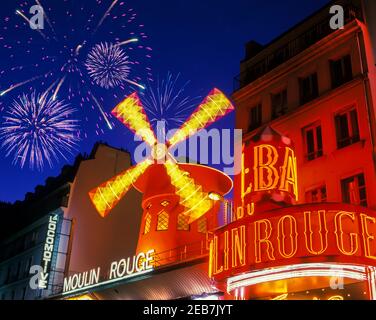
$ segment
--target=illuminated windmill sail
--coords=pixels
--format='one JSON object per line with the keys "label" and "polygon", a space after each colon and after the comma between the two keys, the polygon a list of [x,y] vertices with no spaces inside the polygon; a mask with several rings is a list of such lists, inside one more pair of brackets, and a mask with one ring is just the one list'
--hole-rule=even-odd
{"label": "illuminated windmill sail", "polygon": [[125,171],[99,186],[90,192],[89,195],[95,207],[101,216],[105,218],[131,187],[150,165],[160,163],[162,159],[165,159],[164,164],[167,173],[171,179],[171,183],[175,188],[175,193],[179,196],[180,202],[186,209],[186,214],[189,215],[189,222],[193,222],[207,212],[213,205],[206,192],[204,192],[202,186],[198,184],[190,177],[189,173],[182,169],[173,157],[168,150],[219,119],[234,109],[233,105],[220,90],[214,89],[210,93],[198,107],[191,116],[169,140],[166,144],[158,143],[150,124],[146,114],[136,93],[134,93],[121,102],[111,113],[131,130],[140,136],[151,148],[151,153],[148,159]]}

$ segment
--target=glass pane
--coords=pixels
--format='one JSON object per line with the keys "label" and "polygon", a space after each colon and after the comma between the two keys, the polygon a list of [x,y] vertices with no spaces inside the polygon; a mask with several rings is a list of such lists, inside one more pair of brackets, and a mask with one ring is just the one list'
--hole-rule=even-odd
{"label": "glass pane", "polygon": [[150,232],[151,226],[151,215],[149,214],[148,213],[145,219],[144,234],[146,234]]}
{"label": "glass pane", "polygon": [[352,110],[350,113],[351,123],[352,131],[354,140],[360,139],[359,138],[359,130],[358,123],[357,114],[356,110]]}
{"label": "glass pane", "polygon": [[207,229],[207,222],[206,218],[203,218],[198,221],[198,232],[202,233],[206,233]]}
{"label": "glass pane", "polygon": [[343,202],[346,203],[350,203],[350,195],[349,184],[350,184],[352,180],[346,179],[342,181],[342,194]]}
{"label": "glass pane", "polygon": [[188,231],[189,229],[189,216],[186,215],[182,213],[178,215],[178,230],[183,230]]}
{"label": "glass pane", "polygon": [[359,174],[357,177],[358,181],[358,184],[360,187],[365,185],[364,175],[363,174]]}
{"label": "glass pane", "polygon": [[307,153],[308,157],[309,157],[313,155],[314,156],[315,149],[314,142],[314,136],[312,128],[311,130],[306,131],[306,135]]}
{"label": "glass pane", "polygon": [[359,190],[359,195],[360,201],[362,201],[366,200],[367,196],[366,198],[366,189],[364,188],[360,189]]}
{"label": "glass pane", "polygon": [[316,129],[317,146],[318,151],[323,149],[322,139],[322,135],[321,126],[318,126]]}
{"label": "glass pane", "polygon": [[158,217],[157,230],[159,231],[163,230],[167,230],[168,228],[169,218],[169,214],[166,212],[164,211],[158,215]]}
{"label": "glass pane", "polygon": [[314,98],[318,96],[318,82],[317,73],[314,73],[312,76],[312,97]]}
{"label": "glass pane", "polygon": [[348,123],[347,114],[341,114],[343,115],[338,115],[336,118],[337,139],[338,147],[340,148],[344,147],[348,145],[350,141],[349,139],[350,137]]}
{"label": "glass pane", "polygon": [[352,56],[348,55],[343,58],[344,71],[343,69],[344,75],[344,80],[347,81],[352,79],[352,72],[351,57]]}
{"label": "glass pane", "polygon": [[341,78],[342,71],[341,73],[341,65],[340,61],[336,60],[338,61],[331,61],[331,67],[332,79],[332,83],[333,87],[337,87],[340,84],[342,76]]}
{"label": "glass pane", "polygon": [[325,186],[321,188],[321,200],[322,202],[326,201],[327,197],[326,191],[326,187]]}

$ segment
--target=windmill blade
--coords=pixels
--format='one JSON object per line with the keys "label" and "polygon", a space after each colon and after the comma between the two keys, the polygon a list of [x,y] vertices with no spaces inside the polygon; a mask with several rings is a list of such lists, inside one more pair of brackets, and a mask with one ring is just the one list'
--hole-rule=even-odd
{"label": "windmill blade", "polygon": [[189,173],[183,170],[175,163],[169,159],[164,163],[167,173],[170,176],[172,185],[176,188],[176,193],[180,198],[180,203],[187,208],[186,214],[190,216],[189,223],[190,223],[199,218],[212,208],[213,204],[212,200],[209,198],[207,193],[203,192],[202,187],[196,184],[194,180],[189,175]]}
{"label": "windmill blade", "polygon": [[147,116],[144,111],[139,98],[136,92],[129,96],[116,106],[112,112],[112,114],[131,130],[141,137],[147,143],[151,146],[157,143],[157,140],[153,131],[152,131],[150,123]]}
{"label": "windmill blade", "polygon": [[171,138],[168,142],[169,146],[173,146],[182,141],[195,134],[200,130],[222,117],[234,109],[233,105],[231,103],[225,95],[221,91],[217,89],[213,89],[203,102],[202,102],[191,116],[182,126]]}
{"label": "windmill blade", "polygon": [[137,180],[139,176],[145,172],[152,162],[151,160],[146,160],[142,162],[118,175],[91,191],[89,193],[91,200],[99,214],[103,217],[106,217],[109,213],[117,204],[131,187],[133,183]]}

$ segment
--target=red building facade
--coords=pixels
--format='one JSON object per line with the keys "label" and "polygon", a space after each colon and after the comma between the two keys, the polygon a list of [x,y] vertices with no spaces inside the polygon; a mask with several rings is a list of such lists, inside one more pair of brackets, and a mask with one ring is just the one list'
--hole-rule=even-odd
{"label": "red building facade", "polygon": [[[295,143],[299,174],[299,203],[324,201],[353,203],[376,209],[376,200],[372,195],[376,191],[375,168],[375,90],[374,84],[375,65],[366,25],[362,20],[354,19],[346,24],[345,29],[331,33],[262,76],[249,83],[234,93],[233,98],[236,104],[237,127],[243,129],[245,143],[254,133],[256,128],[264,124],[268,124],[291,139]],[[252,63],[262,64],[281,47],[295,45],[290,39],[296,37],[298,32],[303,33],[314,32],[320,18],[318,14],[274,42],[250,60],[242,63],[242,68],[252,69]],[[297,44],[302,38],[294,39]]]}
{"label": "red building facade", "polygon": [[[241,64],[242,73],[237,79],[239,88],[233,95],[236,107],[236,126],[243,130],[242,174],[235,179],[235,205],[234,222],[215,232],[211,247],[210,273],[230,299],[375,299],[375,279],[376,245],[373,241],[376,234],[376,200],[373,196],[376,192],[375,131],[376,120],[375,113],[375,59],[372,49],[375,40],[369,34],[370,15],[365,15],[366,1],[336,1],[344,7],[345,23],[344,29],[330,30],[329,5],[264,47],[252,41],[247,46],[247,57]],[[335,282],[339,279],[343,282],[339,287]],[[285,148],[277,140],[285,141]],[[289,151],[291,160],[286,155]]]}

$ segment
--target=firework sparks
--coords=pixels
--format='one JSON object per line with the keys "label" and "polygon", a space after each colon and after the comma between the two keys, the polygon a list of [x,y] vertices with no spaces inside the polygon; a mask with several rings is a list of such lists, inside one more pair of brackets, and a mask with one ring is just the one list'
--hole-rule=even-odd
{"label": "firework sparks", "polygon": [[66,78],[66,76],[64,76],[60,81],[53,95],[53,100],[56,100],[57,98],[58,93]]}
{"label": "firework sparks", "polygon": [[130,66],[129,56],[126,55],[125,51],[120,48],[120,46],[106,43],[101,43],[95,46],[89,54],[85,65],[94,82],[101,87],[106,89],[113,88],[122,84],[127,81],[130,71]]}
{"label": "firework sparks", "polygon": [[89,93],[89,94],[94,102],[97,106],[105,120],[108,127],[111,131],[113,128],[113,127],[110,122],[107,115],[106,114],[101,105],[95,96],[90,92]]}
{"label": "firework sparks", "polygon": [[76,111],[62,101],[54,100],[51,96],[41,100],[34,91],[28,95],[24,94],[14,101],[4,117],[2,126],[0,128],[0,139],[2,142],[1,146],[5,149],[6,157],[13,155],[13,164],[18,164],[23,168],[27,162],[31,169],[43,170],[45,162],[52,168],[54,161],[58,162],[60,158],[65,158],[76,148],[78,140],[78,121],[72,119],[72,114]]}
{"label": "firework sparks", "polygon": [[137,42],[140,41],[136,38],[132,38],[134,39],[130,39],[119,43],[117,44],[116,45],[116,46],[120,46],[125,45],[131,43]]}
{"label": "firework sparks", "polygon": [[[49,18],[47,14],[46,13],[45,11],[44,13],[44,17],[46,20],[51,29],[55,35],[56,35],[55,31]],[[36,4],[43,8],[43,7],[39,0],[35,0]]]}
{"label": "firework sparks", "polygon": [[[0,61],[1,92],[2,104],[9,104],[20,94],[20,90],[33,92],[35,87],[26,85],[43,77],[39,83],[40,93],[51,93],[55,99],[64,99],[82,109],[82,118],[90,124],[87,129],[93,129],[92,123],[98,128],[105,121],[107,129],[113,127],[108,123],[107,111],[117,103],[119,98],[135,90],[144,89],[142,84],[153,78],[150,66],[151,48],[147,45],[148,37],[144,30],[144,25],[137,22],[137,14],[122,1],[114,0],[107,1],[99,0],[64,0],[63,4],[58,1],[25,0],[18,3],[11,15],[0,18],[0,45],[9,58]],[[30,28],[31,17],[28,9],[35,3],[43,7],[46,24],[43,30]],[[103,74],[96,74],[94,70],[90,71],[86,63],[95,58],[99,66],[92,65],[93,68],[102,68]],[[98,56],[89,56],[97,50]],[[44,100],[46,95],[41,94],[40,101]],[[91,97],[90,92],[95,95],[96,101]],[[15,95],[7,94],[11,92]]]}
{"label": "firework sparks", "polygon": [[7,89],[1,92],[0,95],[1,96],[3,96],[8,93],[15,89],[24,85],[33,81],[41,78],[43,76],[35,76],[37,77],[32,77],[32,78],[22,82],[12,85]]}
{"label": "firework sparks", "polygon": [[56,82],[53,82],[41,96],[38,102],[41,103],[42,101],[43,100],[44,100],[52,88],[57,84],[58,80],[54,81]]}
{"label": "firework sparks", "polygon": [[104,14],[102,18],[100,20],[97,26],[94,31],[94,33],[98,30],[111,11],[115,6],[117,4],[118,0],[114,0],[111,4],[110,6]]}
{"label": "firework sparks", "polygon": [[168,73],[166,78],[161,80],[157,80],[156,85],[149,84],[141,96],[141,99],[144,107],[149,116],[151,124],[155,127],[158,121],[164,121],[166,130],[176,129],[182,125],[200,100],[200,97],[191,97],[186,94],[186,89],[189,84],[189,80],[182,85],[179,86],[180,74],[174,77],[171,73]]}
{"label": "firework sparks", "polygon": [[[16,10],[16,14],[20,16],[30,25],[32,24],[30,20],[19,10]],[[46,35],[39,29],[35,29],[45,40],[47,39]]]}

